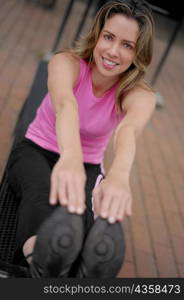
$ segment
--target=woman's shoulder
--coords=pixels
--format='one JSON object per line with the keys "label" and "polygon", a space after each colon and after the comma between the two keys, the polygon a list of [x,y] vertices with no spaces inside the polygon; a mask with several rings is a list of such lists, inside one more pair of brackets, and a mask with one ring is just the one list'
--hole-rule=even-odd
{"label": "woman's shoulder", "polygon": [[76,82],[80,74],[80,59],[77,57],[68,52],[65,52],[61,51],[63,52],[58,52],[54,55],[52,57],[49,62],[48,69],[49,78],[52,74],[52,77],[58,75],[58,73],[61,79],[64,80],[68,77],[71,81],[72,79],[72,86]]}
{"label": "woman's shoulder", "polygon": [[72,53],[71,52],[67,52],[62,51],[58,52],[51,58],[51,62],[61,63],[65,63],[71,65],[75,68],[79,68],[80,64],[80,58]]}
{"label": "woman's shoulder", "polygon": [[155,95],[155,91],[154,90],[147,82],[143,81],[135,85],[131,88],[127,90],[124,91],[123,96],[124,99],[129,97],[131,96],[136,97],[137,95],[144,96],[142,97],[147,96],[153,96]]}
{"label": "woman's shoulder", "polygon": [[79,75],[82,71],[82,73],[85,73],[89,66],[88,62],[78,56],[74,53],[69,51],[59,51],[61,52],[57,52],[51,59],[50,64],[55,64],[58,66],[62,67],[66,67],[72,72]]}
{"label": "woman's shoulder", "polygon": [[145,103],[145,105],[155,105],[156,99],[156,94],[152,87],[148,84],[146,82],[142,82],[136,85],[132,88],[124,92],[123,97],[122,105],[124,110],[133,105],[141,104]]}

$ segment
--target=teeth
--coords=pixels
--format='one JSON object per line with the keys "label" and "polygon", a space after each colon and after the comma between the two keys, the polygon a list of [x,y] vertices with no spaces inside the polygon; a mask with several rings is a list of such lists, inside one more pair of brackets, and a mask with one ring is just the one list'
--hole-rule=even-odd
{"label": "teeth", "polygon": [[108,63],[107,64],[112,66],[113,64],[113,66],[117,65],[117,64],[104,58],[102,59],[106,62],[104,63]]}

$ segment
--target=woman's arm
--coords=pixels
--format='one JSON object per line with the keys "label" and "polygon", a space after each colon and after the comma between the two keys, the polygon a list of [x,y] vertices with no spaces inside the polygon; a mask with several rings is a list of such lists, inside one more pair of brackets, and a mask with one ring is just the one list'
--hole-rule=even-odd
{"label": "woman's arm", "polygon": [[79,74],[79,63],[77,59],[68,54],[62,53],[54,56],[51,60],[48,67],[48,89],[51,96],[53,107],[55,111],[56,117],[56,130],[57,140],[60,152],[60,154],[64,155],[69,153],[73,154],[77,156],[82,160],[82,154],[79,135],[79,123],[77,102],[73,93],[73,88],[76,82],[77,78]]}
{"label": "woman's arm", "polygon": [[49,64],[48,73],[48,89],[51,96],[53,106],[56,116],[56,133],[58,145],[60,152],[60,158],[56,164],[52,172],[51,179],[50,204],[55,204],[58,202],[69,207],[69,211],[74,212],[82,213],[84,209],[84,194],[85,174],[83,164],[83,158],[80,140],[79,129],[79,119],[77,102],[73,93],[73,88],[79,75],[79,60],[69,54],[63,53],[54,56]]}
{"label": "woman's arm", "polygon": [[155,108],[156,101],[155,94],[149,91],[144,90],[141,88],[137,88],[129,93],[123,103],[123,107],[126,113],[125,118],[121,122],[117,128],[115,132],[114,139],[114,158],[110,169],[108,173],[110,174],[116,171],[120,171],[123,177],[127,177],[127,181],[129,178],[136,151],[136,140],[141,134],[144,128],[150,119],[153,112]]}
{"label": "woman's arm", "polygon": [[126,113],[126,115],[117,128],[114,137],[114,155],[113,160],[106,177],[94,191],[94,204],[96,213],[104,218],[108,218],[111,223],[115,222],[117,220],[122,220],[125,214],[130,216],[132,212],[131,206],[132,204],[131,193],[129,183],[130,175],[136,151],[136,141],[138,137],[142,132],[145,126],[149,120],[154,110],[156,101],[155,98],[155,94],[142,88],[134,88],[126,97],[123,103],[123,107]]}

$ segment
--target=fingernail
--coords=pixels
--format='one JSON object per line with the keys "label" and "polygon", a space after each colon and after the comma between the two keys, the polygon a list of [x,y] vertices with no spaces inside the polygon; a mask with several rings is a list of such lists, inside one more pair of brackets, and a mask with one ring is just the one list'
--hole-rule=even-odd
{"label": "fingernail", "polygon": [[109,217],[108,219],[109,223],[113,224],[114,222],[115,224],[115,220],[116,221],[114,217]]}
{"label": "fingernail", "polygon": [[107,218],[107,213],[103,212],[101,214],[102,218]]}
{"label": "fingernail", "polygon": [[69,206],[68,208],[69,212],[74,212],[75,211],[75,207],[73,206]]}
{"label": "fingernail", "polygon": [[55,201],[53,200],[51,200],[49,201],[51,205],[54,205],[55,203]]}
{"label": "fingernail", "polygon": [[78,214],[82,214],[83,213],[83,209],[81,208],[77,208],[77,212]]}

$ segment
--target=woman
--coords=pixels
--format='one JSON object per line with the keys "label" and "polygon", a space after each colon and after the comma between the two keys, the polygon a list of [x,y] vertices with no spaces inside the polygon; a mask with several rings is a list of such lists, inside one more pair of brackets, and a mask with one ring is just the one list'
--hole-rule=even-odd
{"label": "woman", "polygon": [[[153,22],[149,7],[144,1],[124,0],[108,2],[98,11],[90,32],[73,49],[56,54],[50,61],[48,71],[48,92],[38,110],[35,118],[28,128],[25,138],[17,147],[12,154],[9,173],[12,187],[21,199],[19,210],[17,235],[16,256],[23,252],[29,263],[32,277],[56,277],[80,276],[85,277],[115,277],[121,267],[124,255],[124,243],[120,223],[125,217],[132,215],[132,202],[129,181],[136,150],[136,142],[153,113],[155,105],[155,96],[152,90],[143,80],[147,67],[151,62],[153,47]],[[112,163],[105,177],[101,167],[106,147],[114,129],[114,154]]]}

